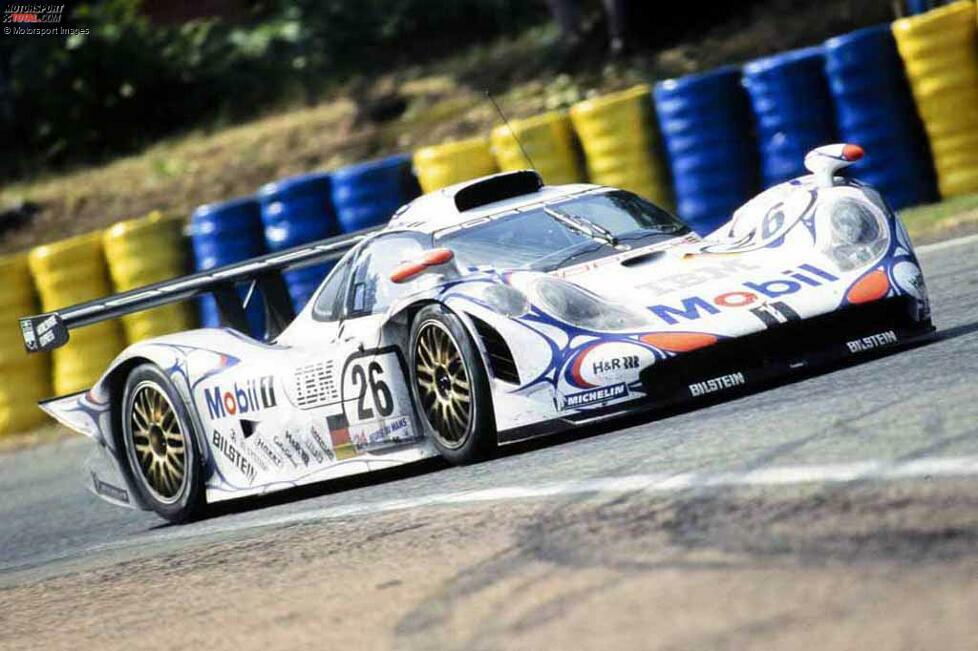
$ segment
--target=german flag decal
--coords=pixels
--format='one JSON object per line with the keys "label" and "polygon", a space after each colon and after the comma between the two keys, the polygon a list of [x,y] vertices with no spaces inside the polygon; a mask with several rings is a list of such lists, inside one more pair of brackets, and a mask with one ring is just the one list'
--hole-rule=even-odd
{"label": "german flag decal", "polygon": [[337,461],[348,459],[357,456],[358,452],[350,439],[348,427],[349,425],[345,414],[340,414],[327,417],[327,425],[335,457]]}

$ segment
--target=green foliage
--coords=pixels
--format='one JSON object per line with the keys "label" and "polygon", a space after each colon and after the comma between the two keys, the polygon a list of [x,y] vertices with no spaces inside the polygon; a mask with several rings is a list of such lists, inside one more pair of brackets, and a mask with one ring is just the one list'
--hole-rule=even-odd
{"label": "green foliage", "polygon": [[88,36],[7,38],[0,46],[0,132],[6,110],[12,132],[3,134],[2,171],[7,175],[27,172],[36,167],[95,160],[136,149],[165,134],[219,120],[237,120],[290,98],[309,96],[352,75],[376,71],[445,53],[453,48],[517,30],[542,18],[540,3],[517,0],[306,0],[293,3],[274,2],[253,10],[250,20],[238,26],[214,19],[162,26],[150,24],[139,12],[139,0],[101,0],[80,5],[71,15],[70,24],[90,29]]}

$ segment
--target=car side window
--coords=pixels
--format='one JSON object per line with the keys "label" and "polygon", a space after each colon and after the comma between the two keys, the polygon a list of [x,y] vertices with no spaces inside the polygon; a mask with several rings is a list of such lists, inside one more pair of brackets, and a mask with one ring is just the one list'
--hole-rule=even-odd
{"label": "car side window", "polygon": [[319,321],[330,322],[335,321],[341,318],[353,257],[347,255],[337,265],[329,275],[315,301],[313,309],[313,318]]}
{"label": "car side window", "polygon": [[354,265],[348,300],[348,313],[350,317],[364,316],[379,313],[385,310],[398,298],[408,291],[410,286],[393,283],[390,279],[392,272],[403,263],[418,259],[424,251],[430,248],[430,237],[417,233],[402,232],[379,237],[370,243],[359,255]]}

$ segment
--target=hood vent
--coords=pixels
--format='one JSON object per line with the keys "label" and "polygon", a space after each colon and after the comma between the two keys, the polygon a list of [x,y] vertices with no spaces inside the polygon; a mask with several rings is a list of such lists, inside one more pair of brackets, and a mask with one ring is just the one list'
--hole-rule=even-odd
{"label": "hood vent", "polygon": [[621,261],[621,266],[631,267],[644,265],[659,260],[665,255],[665,251],[654,251],[632,257]]}

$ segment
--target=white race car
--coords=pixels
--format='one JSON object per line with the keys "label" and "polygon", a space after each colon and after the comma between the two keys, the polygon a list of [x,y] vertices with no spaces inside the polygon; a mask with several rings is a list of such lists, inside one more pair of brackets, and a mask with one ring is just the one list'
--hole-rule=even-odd
{"label": "white race car", "polygon": [[[43,402],[45,411],[97,443],[89,467],[93,492],[115,503],[152,510],[176,522],[199,515],[206,504],[403,464],[439,454],[455,464],[485,459],[499,445],[627,413],[750,388],[765,380],[828,361],[855,358],[920,339],[933,332],[922,274],[906,231],[875,190],[835,174],[863,155],[856,145],[832,145],[812,151],[805,162],[813,173],[767,190],[739,209],[728,224],[703,239],[672,215],[627,191],[590,185],[545,186],[534,171],[498,174],[430,193],[401,208],[384,229],[336,238],[20,321],[30,351],[49,350],[68,342],[69,329],[206,293],[214,293],[228,328],[195,330],[144,341],[125,349],[90,391]],[[339,259],[307,307],[294,317],[279,273],[284,268]],[[269,330],[263,340],[250,337],[237,287],[246,282],[263,297]]]}

